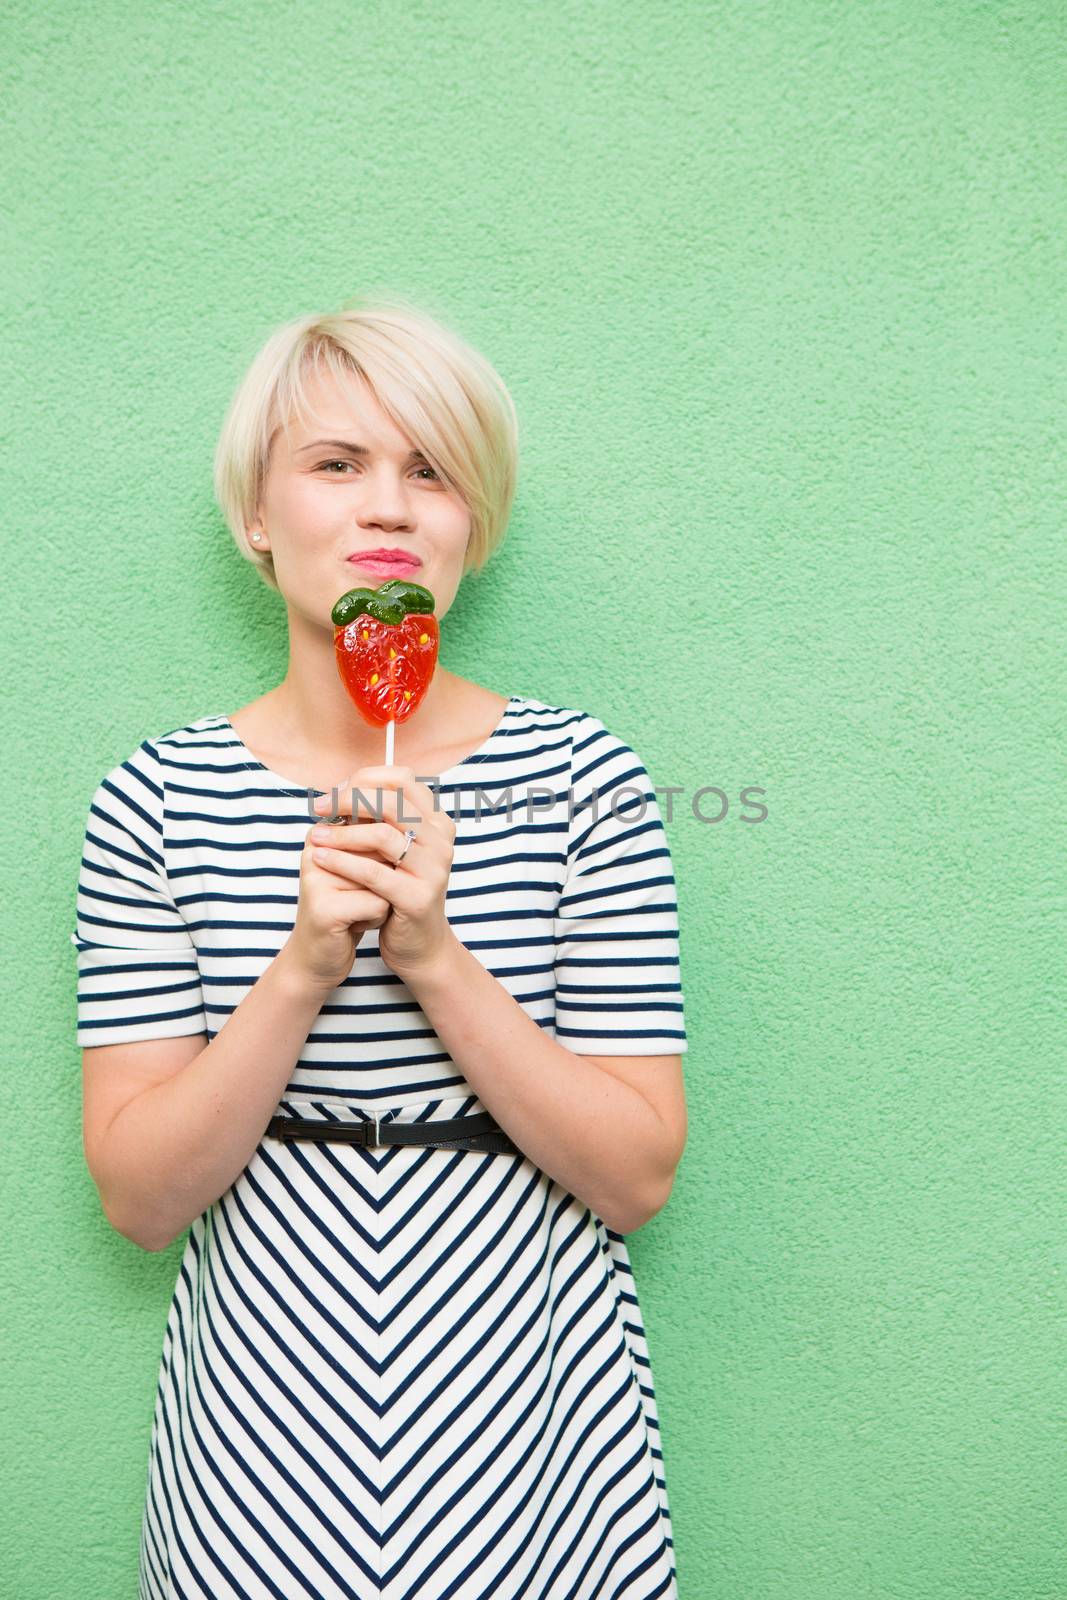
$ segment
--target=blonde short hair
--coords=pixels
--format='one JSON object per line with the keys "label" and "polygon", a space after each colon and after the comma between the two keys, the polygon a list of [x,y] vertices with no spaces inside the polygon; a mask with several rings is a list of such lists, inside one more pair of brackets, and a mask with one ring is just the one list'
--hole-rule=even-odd
{"label": "blonde short hair", "polygon": [[214,494],[241,554],[253,563],[262,580],[277,591],[271,552],[254,552],[247,546],[247,527],[254,519],[266,476],[272,440],[279,428],[289,429],[292,419],[312,416],[303,383],[312,373],[328,373],[346,384],[355,376],[364,380],[385,412],[471,511],[471,532],[463,570],[481,569],[504,537],[515,492],[518,463],[518,424],[512,396],[491,364],[443,323],[399,298],[376,296],[349,302],[336,313],[307,315],[277,328],[254,358],[235,391],[221,429],[214,460]]}

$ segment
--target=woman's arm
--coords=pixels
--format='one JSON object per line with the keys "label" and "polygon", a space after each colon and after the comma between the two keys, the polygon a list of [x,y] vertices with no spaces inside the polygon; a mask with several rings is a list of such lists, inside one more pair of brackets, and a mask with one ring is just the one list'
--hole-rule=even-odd
{"label": "woman's arm", "polygon": [[[150,1046],[112,1045],[86,1051],[86,1157],[108,1218],[118,1231],[150,1252],[164,1249],[233,1183],[251,1159],[287,1085],[326,994],[297,969],[288,943],[260,976],[211,1043],[172,1076],[132,1096],[106,1123],[90,1105],[95,1075],[105,1085],[107,1063],[89,1058]],[[152,1041],[170,1046],[179,1041]]]}
{"label": "woman's arm", "polygon": [[[662,1207],[670,1192],[684,1142],[684,1130],[664,1120],[637,1089],[610,1074],[589,1056],[573,1053],[547,1035],[508,991],[451,932],[440,954],[404,977],[450,1056],[484,1105],[518,1146],[541,1169],[590,1207],[610,1228],[622,1233],[634,1232]],[[635,1057],[650,1067],[665,1067],[662,1057]]]}

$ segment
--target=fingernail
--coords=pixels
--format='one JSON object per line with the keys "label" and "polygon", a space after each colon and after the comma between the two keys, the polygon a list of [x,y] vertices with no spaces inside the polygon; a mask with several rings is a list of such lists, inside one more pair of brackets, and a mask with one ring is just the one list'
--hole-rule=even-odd
{"label": "fingernail", "polygon": [[332,836],[330,828],[326,825],[317,825],[311,829],[310,837],[313,842],[323,844],[327,844],[331,842]]}

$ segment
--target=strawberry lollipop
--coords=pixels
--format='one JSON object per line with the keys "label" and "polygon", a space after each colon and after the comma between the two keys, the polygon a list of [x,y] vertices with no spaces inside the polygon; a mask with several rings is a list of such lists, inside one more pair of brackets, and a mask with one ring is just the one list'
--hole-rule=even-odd
{"label": "strawberry lollipop", "polygon": [[332,608],[336,663],[346,691],[366,721],[374,726],[386,726],[386,764],[392,764],[393,727],[410,717],[424,697],[436,666],[440,632],[433,613],[435,601],[429,589],[401,579],[390,579],[376,589],[355,588],[342,595]]}

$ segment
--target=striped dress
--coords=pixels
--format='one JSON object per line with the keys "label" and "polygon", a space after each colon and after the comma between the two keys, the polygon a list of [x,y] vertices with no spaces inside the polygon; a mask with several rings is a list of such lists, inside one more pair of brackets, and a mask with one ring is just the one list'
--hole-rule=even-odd
{"label": "striped dress", "polygon": [[[671,1527],[649,1353],[625,1239],[523,1155],[264,1139],[232,1185],[192,1225],[186,1238],[164,1333],[140,1534],[139,1600],[447,1600],[643,1600],[676,1595]],[[492,734],[470,757],[427,781],[457,824],[446,911],[454,932],[545,1032],[575,1053],[653,1055],[685,1052],[675,881],[657,798],[641,759],[592,714],[513,694]],[[77,1044],[89,1046],[203,1033],[210,1042],[285,942],[294,921],[311,792],[262,766],[221,713],[147,740],[102,780],[91,801],[77,888]],[[381,961],[374,931],[362,938],[350,974],[320,1008],[277,1111],[318,1120],[436,1121],[485,1111],[406,986]]]}

